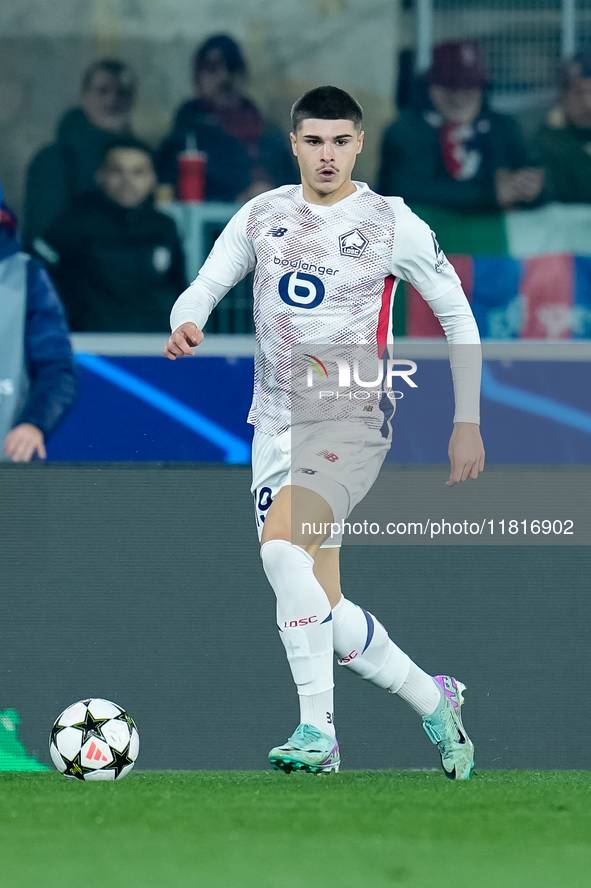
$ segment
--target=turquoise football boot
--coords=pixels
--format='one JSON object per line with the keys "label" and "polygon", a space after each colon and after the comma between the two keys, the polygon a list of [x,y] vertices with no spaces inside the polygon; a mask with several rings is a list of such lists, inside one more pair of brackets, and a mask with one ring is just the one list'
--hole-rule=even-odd
{"label": "turquoise football boot", "polygon": [[336,739],[323,733],[310,724],[300,724],[292,735],[283,746],[273,748],[269,754],[269,760],[274,768],[288,773],[295,770],[300,770],[315,773],[338,772],[340,765],[339,747]]}
{"label": "turquoise football boot", "polygon": [[449,676],[440,675],[433,677],[441,692],[441,701],[432,715],[423,717],[423,726],[431,741],[438,747],[444,772],[449,779],[468,780],[474,767],[474,747],[463,726],[461,715],[461,707],[464,702],[462,693],[465,689],[464,684]]}

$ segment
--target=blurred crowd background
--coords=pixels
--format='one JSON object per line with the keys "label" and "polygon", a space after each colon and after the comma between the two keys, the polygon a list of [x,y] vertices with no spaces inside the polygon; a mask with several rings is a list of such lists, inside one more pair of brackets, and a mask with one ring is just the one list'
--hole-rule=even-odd
{"label": "blurred crowd background", "polygon": [[[327,81],[352,91],[365,108],[366,147],[355,174],[383,194],[402,196],[436,230],[443,248],[452,254],[503,255],[511,252],[504,213],[553,203],[591,204],[591,6],[580,0],[373,0],[308,0],[301,4],[279,0],[270,8],[258,2],[210,4],[199,0],[60,0],[49,9],[39,0],[31,0],[0,12],[0,124],[3,145],[0,167],[6,205],[16,211],[23,246],[45,264],[65,306],[72,331],[165,331],[171,303],[197,268],[204,251],[170,204],[187,201],[238,204],[269,188],[299,181],[288,140],[290,105],[304,90]],[[196,217],[203,223],[227,220],[201,210]],[[251,332],[247,325],[230,324],[227,332]],[[215,230],[198,235],[213,240]]]}
{"label": "blurred crowd background", "polygon": [[[484,339],[591,339],[591,0],[290,0],[234,2],[230,0],[81,0],[23,0],[0,7],[0,181],[3,191],[0,221],[0,284],[18,308],[11,315],[0,300],[0,323],[25,343],[0,369],[0,436],[11,459],[45,456],[44,443],[76,397],[76,370],[68,333],[166,334],[171,304],[196,273],[221,228],[244,201],[270,188],[300,181],[288,138],[290,105],[307,89],[330,82],[351,92],[364,106],[366,141],[354,175],[384,195],[399,195],[432,226],[459,273]],[[208,333],[253,334],[252,289],[247,278],[222,301],[208,323]],[[441,337],[441,330],[419,296],[408,285],[397,292],[393,324],[395,336]],[[15,416],[42,435],[15,433]],[[14,403],[24,379],[30,391],[22,406]]]}

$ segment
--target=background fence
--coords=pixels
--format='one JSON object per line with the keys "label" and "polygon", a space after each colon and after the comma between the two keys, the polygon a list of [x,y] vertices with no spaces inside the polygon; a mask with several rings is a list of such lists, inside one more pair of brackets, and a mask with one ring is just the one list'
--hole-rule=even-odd
{"label": "background fence", "polygon": [[547,105],[556,94],[556,72],[562,60],[587,47],[591,38],[591,0],[416,0],[417,67],[421,72],[429,67],[433,44],[449,40],[478,37],[482,42],[490,75],[494,106],[499,110],[518,113],[528,109]]}

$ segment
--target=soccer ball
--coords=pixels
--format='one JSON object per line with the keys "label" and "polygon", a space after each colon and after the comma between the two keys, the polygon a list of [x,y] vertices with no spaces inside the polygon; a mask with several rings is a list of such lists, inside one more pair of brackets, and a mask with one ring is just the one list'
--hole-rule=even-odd
{"label": "soccer ball", "polygon": [[126,776],[133,768],[139,752],[139,735],[133,719],[122,709],[112,702],[97,697],[75,703],[62,712],[54,724],[50,737],[50,755],[57,769],[66,777],[84,780],[115,780]]}

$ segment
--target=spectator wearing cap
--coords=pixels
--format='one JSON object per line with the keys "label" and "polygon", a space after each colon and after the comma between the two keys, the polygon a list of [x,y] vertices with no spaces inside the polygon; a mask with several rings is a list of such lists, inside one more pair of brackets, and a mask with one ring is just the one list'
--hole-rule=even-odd
{"label": "spectator wearing cap", "polygon": [[540,128],[536,139],[536,147],[549,176],[549,189],[551,197],[557,201],[591,203],[591,51],[580,52],[560,69],[560,104],[550,113],[547,123]]}
{"label": "spectator wearing cap", "polygon": [[[176,115],[172,133],[163,145],[159,161],[159,174],[162,181],[176,181],[176,156],[185,146],[188,137],[195,137],[199,147],[208,154],[207,199],[247,199],[272,188],[298,181],[287,138],[279,129],[266,121],[254,103],[242,93],[247,77],[247,66],[240,46],[227,35],[217,35],[208,39],[198,49],[193,60],[193,82],[195,97],[182,105]],[[231,142],[240,146],[241,163],[237,165],[218,156],[219,151],[230,151]]]}
{"label": "spectator wearing cap", "polygon": [[105,149],[97,172],[95,189],[78,198],[48,229],[44,239],[37,240],[37,252],[46,262],[65,305],[72,330],[102,332],[163,332],[168,328],[170,311],[177,296],[186,286],[183,255],[174,222],[154,208],[153,199],[157,181],[150,149],[132,138],[120,138]]}
{"label": "spectator wearing cap", "polygon": [[130,68],[119,60],[103,59],[92,63],[83,75],[78,106],[67,111],[58,125],[55,143],[42,149],[31,162],[27,174],[25,203],[24,244],[30,250],[36,237],[42,237],[47,228],[77,196],[95,187],[95,174],[106,145],[117,135],[132,134],[131,115],[136,92],[136,79]]}
{"label": "spectator wearing cap", "polygon": [[432,67],[428,73],[425,106],[403,109],[399,119],[386,130],[383,141],[378,189],[381,194],[402,196],[414,210],[429,206],[465,213],[494,213],[514,206],[532,204],[540,198],[543,186],[543,171],[529,165],[527,152],[516,122],[512,118],[491,111],[486,100],[487,75],[479,43],[473,39],[441,44],[434,48]]}
{"label": "spectator wearing cap", "polygon": [[35,457],[45,459],[46,453],[45,444],[70,409],[77,395],[78,382],[65,314],[57,294],[44,268],[22,250],[16,236],[16,217],[2,201],[2,189],[0,185],[0,459],[26,463]]}

